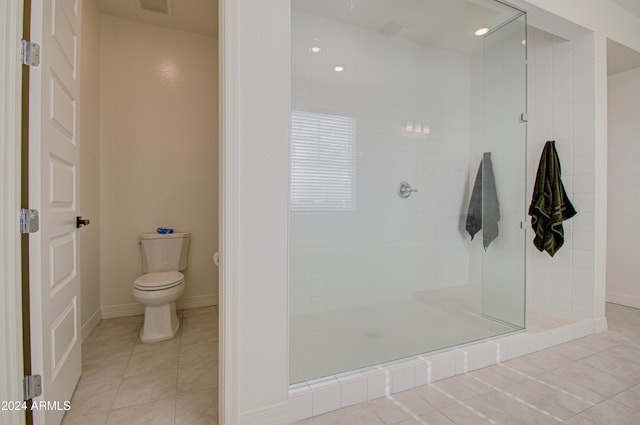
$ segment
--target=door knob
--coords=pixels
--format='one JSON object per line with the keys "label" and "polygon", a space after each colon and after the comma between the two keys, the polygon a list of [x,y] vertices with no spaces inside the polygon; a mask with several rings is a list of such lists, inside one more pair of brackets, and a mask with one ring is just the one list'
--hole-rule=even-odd
{"label": "door knob", "polygon": [[82,216],[77,216],[76,219],[76,227],[79,228],[90,224],[90,220],[88,219],[83,219]]}

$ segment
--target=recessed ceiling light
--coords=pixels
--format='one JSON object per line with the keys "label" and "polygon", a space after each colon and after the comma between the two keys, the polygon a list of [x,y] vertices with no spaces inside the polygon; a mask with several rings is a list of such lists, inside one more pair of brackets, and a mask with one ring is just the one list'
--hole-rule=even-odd
{"label": "recessed ceiling light", "polygon": [[341,65],[338,65],[333,68],[335,72],[341,72],[345,70],[345,67]]}
{"label": "recessed ceiling light", "polygon": [[321,50],[322,49],[318,46],[312,46],[310,49],[311,52],[315,53],[319,53]]}
{"label": "recessed ceiling light", "polygon": [[486,34],[490,31],[489,28],[485,27],[483,27],[478,29],[474,32],[475,37],[476,36],[481,36]]}

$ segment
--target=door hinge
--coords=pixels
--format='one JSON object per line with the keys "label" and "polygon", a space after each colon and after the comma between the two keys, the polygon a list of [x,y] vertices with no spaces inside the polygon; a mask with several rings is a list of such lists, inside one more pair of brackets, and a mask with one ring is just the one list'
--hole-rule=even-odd
{"label": "door hinge", "polygon": [[42,395],[42,380],[41,375],[28,375],[23,378],[23,395],[24,401],[30,400],[41,395]]}
{"label": "door hinge", "polygon": [[20,210],[20,234],[36,233],[39,229],[39,215],[38,210],[32,209],[24,209],[24,208]]}
{"label": "door hinge", "polygon": [[40,63],[40,46],[34,42],[30,42],[26,40],[21,40],[21,58],[22,64],[29,66],[38,66]]}

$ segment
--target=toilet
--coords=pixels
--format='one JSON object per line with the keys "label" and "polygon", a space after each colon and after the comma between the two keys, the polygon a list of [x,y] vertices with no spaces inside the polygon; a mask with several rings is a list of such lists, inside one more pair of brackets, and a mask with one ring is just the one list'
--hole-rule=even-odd
{"label": "toilet", "polygon": [[177,332],[180,325],[176,313],[175,301],[183,294],[185,285],[184,276],[180,271],[186,269],[190,237],[189,233],[173,233],[169,234],[143,233],[139,237],[142,259],[142,270],[144,274],[134,281],[132,292],[135,300],[145,306],[144,319],[144,324],[139,336],[143,343],[157,342],[173,338]]}

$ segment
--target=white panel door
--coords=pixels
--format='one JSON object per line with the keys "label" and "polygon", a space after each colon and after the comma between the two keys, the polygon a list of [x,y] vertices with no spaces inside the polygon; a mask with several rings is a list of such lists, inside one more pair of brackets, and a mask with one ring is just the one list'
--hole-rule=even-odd
{"label": "white panel door", "polygon": [[49,409],[33,411],[35,425],[59,425],[65,411],[52,408],[51,402],[58,401],[60,407],[71,398],[81,372],[79,297],[79,256],[76,218],[78,214],[79,164],[78,116],[79,80],[78,66],[80,18],[80,0],[32,0],[31,40],[41,45],[41,65],[30,70],[29,206],[40,211],[40,231],[30,235],[30,292],[31,316],[32,372],[43,376],[43,395],[33,400],[50,402]]}

